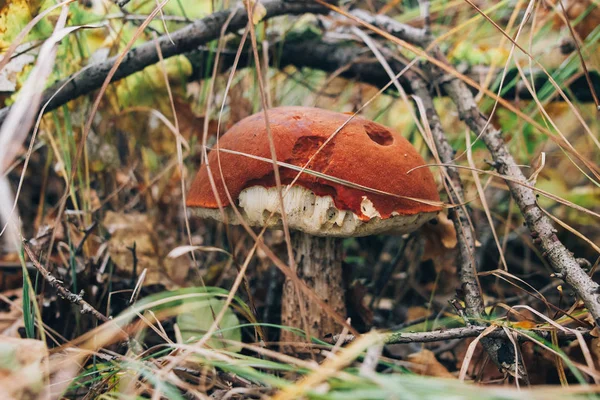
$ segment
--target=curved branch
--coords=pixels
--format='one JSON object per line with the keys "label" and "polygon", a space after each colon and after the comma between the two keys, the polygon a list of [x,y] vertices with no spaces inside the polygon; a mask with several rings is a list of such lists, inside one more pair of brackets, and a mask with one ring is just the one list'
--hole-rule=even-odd
{"label": "curved branch", "polygon": [[[270,45],[271,55],[269,61],[272,67],[279,68],[294,66],[299,69],[307,68],[329,72],[341,71],[339,76],[383,88],[389,81],[389,76],[379,63],[373,58],[367,57],[368,53],[363,48],[351,43],[331,43],[318,39],[289,41]],[[105,61],[93,64],[73,75],[54,84],[44,92],[42,104],[46,103],[56,92],[59,87],[72,79],[51,101],[45,112],[51,111],[79,97],[90,93],[100,88],[114,62],[112,58]],[[190,61],[192,66],[192,74],[189,79],[204,79],[206,70],[211,70],[215,52],[201,45],[213,39],[199,40],[199,44],[194,46],[192,51],[184,47],[169,51],[169,56],[184,54]],[[125,78],[144,69],[158,60],[155,46],[145,44],[132,50],[117,72],[113,81]],[[585,77],[573,75],[569,80],[568,92],[572,93],[572,97],[581,102],[588,102],[592,101]],[[531,94],[526,87],[517,84],[509,87],[503,97],[507,99],[518,99],[527,100],[531,99]],[[226,71],[233,63],[235,56],[235,50],[226,50],[221,53],[221,71]],[[464,72],[476,81],[480,76],[487,74],[487,67],[475,66]],[[533,74],[533,80],[537,91],[549,82],[547,76],[541,72]],[[402,70],[405,65],[393,57],[385,57],[392,70]],[[400,77],[399,82],[408,94],[415,94],[410,83],[405,77]],[[245,68],[251,66],[251,61],[246,54],[242,53],[238,68]],[[600,74],[593,70],[589,76],[600,93]],[[519,75],[517,70],[509,70],[505,81],[510,82]],[[2,124],[11,107],[0,108],[0,125]],[[449,95],[443,86],[440,94],[444,96]],[[173,47],[169,42],[168,46]]]}
{"label": "curved branch", "polygon": [[[488,118],[479,109],[472,93],[464,82],[456,78],[444,79],[444,72],[433,65],[428,65],[428,69],[432,80],[442,82],[441,86],[450,97],[457,107],[459,116],[475,134],[479,135],[493,157],[494,165],[498,172],[512,179],[505,181],[511,194],[522,214],[533,238],[556,273],[557,277],[561,278],[571,286],[583,302],[595,321],[596,325],[600,327],[600,285],[591,278],[582,268],[574,256],[563,244],[557,236],[551,220],[538,205],[536,195],[533,190],[519,183],[528,181],[509,151],[500,131],[488,122]],[[440,49],[434,46],[432,52],[440,61],[447,62]],[[389,30],[389,24],[380,28]]]}
{"label": "curved branch", "polygon": [[[249,22],[244,7],[240,7],[217,12],[170,34],[160,36],[157,40],[164,59],[188,52],[219,37],[223,26],[232,13],[235,13],[228,26],[228,32],[232,32],[243,28]],[[89,93],[101,87],[104,80],[118,58],[114,56],[104,61],[90,65],[68,78],[58,82],[44,92],[41,104],[49,103],[44,112],[50,111],[76,98]],[[150,41],[132,49],[125,57],[111,81],[117,81],[158,62],[159,58],[154,41]],[[267,19],[283,15],[290,15],[308,13],[323,13],[328,12],[325,8],[312,2],[285,0],[265,0],[260,3],[265,7],[266,13],[263,19]],[[11,107],[7,107],[0,110],[0,124],[2,124]],[[57,93],[58,87],[65,86]]]}

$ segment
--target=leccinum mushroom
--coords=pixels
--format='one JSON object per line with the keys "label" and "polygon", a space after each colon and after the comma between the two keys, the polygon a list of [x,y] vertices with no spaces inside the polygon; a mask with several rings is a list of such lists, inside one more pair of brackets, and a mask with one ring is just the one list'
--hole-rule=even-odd
{"label": "leccinum mushroom", "polygon": [[[345,305],[342,277],[342,259],[340,238],[387,233],[404,234],[415,230],[440,212],[439,197],[433,177],[428,168],[411,169],[425,165],[424,160],[406,139],[382,125],[359,117],[354,117],[339,132],[335,133],[350,117],[346,114],[308,107],[281,107],[268,110],[271,133],[276,150],[282,184],[289,185],[300,172],[284,164],[303,167],[332,134],[336,135],[317,154],[306,169],[319,173],[303,172],[283,198],[284,207],[288,225],[291,230],[298,276],[313,288],[318,297],[344,317]],[[260,112],[237,123],[220,138],[220,164],[223,180],[220,175],[216,151],[211,151],[208,158],[216,188],[229,224],[240,224],[225,192],[225,185],[244,219],[252,227],[282,228],[280,203],[275,182],[264,112]],[[282,324],[304,329],[298,298],[303,302],[310,334],[318,337],[337,332],[340,328],[316,303],[303,296],[296,296],[293,283],[286,279],[282,301]],[[186,203],[197,216],[223,220],[209,179],[206,165],[202,165],[191,187]],[[291,339],[290,334],[283,334],[282,340]]]}

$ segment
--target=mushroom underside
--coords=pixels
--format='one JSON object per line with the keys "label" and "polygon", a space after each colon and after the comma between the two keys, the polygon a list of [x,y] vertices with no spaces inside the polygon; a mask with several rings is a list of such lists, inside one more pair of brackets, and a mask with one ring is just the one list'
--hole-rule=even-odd
{"label": "mushroom underside", "polygon": [[[341,210],[337,208],[331,196],[320,196],[308,189],[301,186],[292,186],[283,197],[284,207],[289,228],[305,232],[315,236],[348,237],[366,236],[380,233],[402,234],[414,231],[422,225],[436,216],[437,212],[428,212],[409,215],[405,215],[394,213],[391,217],[382,219],[367,196],[363,196],[361,206],[363,215],[368,216],[369,220],[364,220],[350,210]],[[277,187],[252,186],[245,189],[240,194],[238,200],[238,209],[242,217],[248,225],[255,227],[266,227],[280,230],[282,223]],[[219,209],[205,208],[193,208],[192,213],[197,216],[222,221],[224,216],[229,224],[239,225],[241,222],[231,205],[223,208],[223,214]]]}

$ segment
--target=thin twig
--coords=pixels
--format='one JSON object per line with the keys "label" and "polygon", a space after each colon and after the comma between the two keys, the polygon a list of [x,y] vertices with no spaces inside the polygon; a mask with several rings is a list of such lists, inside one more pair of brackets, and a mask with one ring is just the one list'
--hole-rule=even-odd
{"label": "thin twig", "polygon": [[96,228],[97,224],[97,221],[93,221],[89,226],[85,228],[83,237],[80,241],[76,249],[75,250],[74,254],[77,255],[82,251],[84,245],[92,231]]}
{"label": "thin twig", "polygon": [[63,286],[61,281],[53,275],[40,263],[27,243],[23,241],[23,247],[29,258],[35,267],[49,284],[56,289],[60,297],[70,302],[79,306],[81,314],[91,314],[97,319],[103,322],[111,320],[98,311],[96,309],[83,299],[82,294],[74,294]]}
{"label": "thin twig", "polygon": [[[483,326],[470,326],[468,327],[463,327],[425,332],[394,332],[388,333],[384,340],[386,344],[432,343],[450,340],[463,339],[479,336],[487,327]],[[520,330],[525,335],[520,335],[519,340],[524,341],[528,335],[539,340],[539,338],[550,341],[554,331],[550,330],[535,329],[533,330]],[[555,331],[559,340],[564,341],[577,340],[577,335],[572,332]],[[491,339],[497,339],[508,340],[506,332],[502,329],[498,329],[485,336]],[[350,343],[356,339],[353,335],[347,335],[344,339],[344,344]],[[591,330],[577,330],[585,337],[591,337]],[[334,343],[338,341],[340,335],[335,335],[327,342]]]}
{"label": "thin twig", "polygon": [[137,267],[138,263],[137,250],[137,246],[135,241],[134,241],[132,246],[130,247],[126,247],[132,254],[132,278],[133,280],[137,280],[138,276],[137,275]]}

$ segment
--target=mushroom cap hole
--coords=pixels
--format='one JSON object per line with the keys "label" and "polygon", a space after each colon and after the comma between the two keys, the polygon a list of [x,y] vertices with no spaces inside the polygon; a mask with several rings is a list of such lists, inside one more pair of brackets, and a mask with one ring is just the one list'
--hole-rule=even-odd
{"label": "mushroom cap hole", "polygon": [[388,146],[393,145],[394,141],[393,135],[390,130],[383,126],[369,121],[364,124],[364,127],[367,134],[372,141],[382,146]]}

